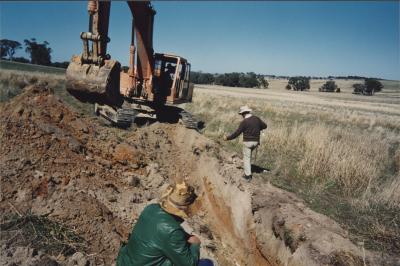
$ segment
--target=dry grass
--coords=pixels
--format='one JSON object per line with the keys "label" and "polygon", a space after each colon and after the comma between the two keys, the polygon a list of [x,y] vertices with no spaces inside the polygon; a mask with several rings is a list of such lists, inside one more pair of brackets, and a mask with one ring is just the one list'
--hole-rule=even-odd
{"label": "dry grass", "polygon": [[[351,130],[343,129],[338,132],[333,128],[322,125],[317,125],[310,128],[306,126],[302,126],[298,132],[298,136],[300,143],[303,147],[302,159],[299,160],[298,165],[299,173],[310,178],[318,177],[320,183],[333,182],[343,189],[344,194],[349,195],[356,193],[369,191],[370,187],[374,185],[389,159],[388,154],[389,143],[377,137],[361,133],[355,135]],[[366,145],[365,140],[370,141],[370,145]]]}
{"label": "dry grass", "polygon": [[56,256],[61,254],[66,255],[71,255],[78,251],[85,251],[87,246],[84,239],[78,235],[75,231],[71,230],[56,222],[50,220],[44,216],[38,216],[29,213],[22,215],[16,215],[8,217],[0,224],[1,243],[10,246],[27,246],[42,250],[51,255]]}
{"label": "dry grass", "polygon": [[[354,116],[345,121],[336,117],[344,117],[338,112],[331,114],[332,110],[328,108],[324,110],[302,105],[303,111],[300,111],[300,106],[287,102],[285,107],[267,100],[255,100],[251,99],[250,104],[260,116],[265,118],[268,122],[269,126],[265,136],[261,138],[260,160],[273,156],[275,164],[286,166],[289,161],[295,169],[296,177],[314,179],[312,190],[323,191],[325,187],[334,185],[340,188],[342,194],[347,196],[356,194],[371,198],[378,199],[371,191],[387,186],[391,191],[397,187],[392,184],[398,182],[399,168],[399,156],[394,154],[399,153],[398,144],[400,140],[398,134],[400,127],[397,115],[387,114],[387,121],[383,119],[379,125],[371,126],[370,122],[362,122]],[[240,121],[240,117],[235,113],[244,102],[241,98],[229,97],[213,97],[199,90],[195,94],[196,103],[188,106],[190,110],[204,119],[207,125],[204,133],[215,138],[221,137],[226,132],[232,132]],[[397,202],[395,190],[391,193],[383,191],[380,193],[391,196],[380,197],[382,201],[391,202]],[[383,179],[387,179],[390,175],[387,185],[382,184]],[[343,112],[351,112],[350,109]],[[386,129],[381,125],[387,125]],[[267,164],[269,160],[264,160]],[[280,169],[284,171],[288,169]]]}
{"label": "dry grass", "polygon": [[[242,118],[236,114],[241,105],[248,104],[254,109],[255,113],[267,121],[268,129],[261,138],[261,146],[256,164],[271,169],[271,173],[260,176],[276,185],[294,192],[305,199],[313,208],[338,220],[354,234],[354,239],[367,241],[367,247],[396,252],[400,251],[400,239],[395,235],[400,235],[400,216],[394,214],[400,212],[400,90],[395,82],[393,87],[389,87],[387,95],[382,94],[371,97],[352,95],[350,90],[351,86],[347,83],[348,91],[343,93],[293,92],[278,88],[267,90],[252,90],[203,86],[195,91],[194,103],[186,105],[187,109],[206,122],[205,134],[212,138],[222,138],[224,133],[233,132]],[[225,143],[231,149],[241,154],[241,139]]]}
{"label": "dry grass", "polygon": [[64,75],[59,75],[40,73],[33,73],[21,71],[12,70],[8,70],[2,69],[0,73],[0,102],[3,102],[17,95],[28,85],[38,83],[47,84],[49,87],[54,88],[58,86],[64,79]]}

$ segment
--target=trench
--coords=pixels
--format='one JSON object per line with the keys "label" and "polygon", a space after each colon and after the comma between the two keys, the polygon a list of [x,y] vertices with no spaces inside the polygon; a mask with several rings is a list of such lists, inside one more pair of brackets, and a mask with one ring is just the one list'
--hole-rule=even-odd
{"label": "trench", "polygon": [[194,185],[199,196],[195,205],[196,212],[203,214],[195,217],[192,223],[206,225],[214,236],[213,242],[216,248],[211,255],[220,265],[272,265],[264,255],[258,250],[255,235],[254,224],[251,211],[251,198],[244,187],[236,177],[240,177],[240,171],[235,164],[224,165],[224,161],[229,160],[228,155],[215,143],[195,131],[187,129],[179,125],[164,126],[160,125],[152,125],[151,127],[162,129],[173,145],[162,146],[157,150],[158,156],[157,161],[162,169],[176,182],[184,178]]}
{"label": "trench", "polygon": [[235,164],[224,165],[224,161],[229,160],[228,155],[218,147],[218,145],[196,132],[180,127],[174,127],[170,133],[173,138],[173,154],[179,157],[174,159],[175,165],[175,171],[182,173],[189,173],[188,176],[191,182],[197,186],[199,194],[200,209],[205,213],[202,222],[208,225],[210,229],[217,237],[217,245],[222,246],[220,251],[217,247],[216,258],[220,265],[264,265],[268,266],[272,265],[265,255],[258,250],[251,210],[251,198],[243,186],[240,180],[236,180],[236,177],[240,177],[240,170],[237,169]]}

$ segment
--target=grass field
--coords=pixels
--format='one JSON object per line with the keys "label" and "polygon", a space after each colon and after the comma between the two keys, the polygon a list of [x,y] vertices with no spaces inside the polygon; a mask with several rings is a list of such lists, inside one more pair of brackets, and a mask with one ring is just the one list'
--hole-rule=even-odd
{"label": "grass field", "polygon": [[[268,125],[268,129],[262,137],[256,164],[272,170],[268,173],[259,174],[254,178],[260,178],[277,186],[293,192],[303,199],[310,207],[335,219],[350,231],[352,239],[357,242],[364,241],[367,248],[395,254],[400,254],[400,85],[398,81],[383,81],[384,87],[382,92],[372,96],[352,95],[352,84],[361,81],[341,80],[337,81],[342,93],[322,93],[317,90],[325,81],[314,79],[311,83],[311,90],[307,92],[285,91],[286,80],[269,80],[270,89],[231,88],[216,86],[196,86],[193,102],[184,107],[205,122],[204,134],[213,139],[218,140],[228,149],[241,154],[241,140],[222,142],[222,136],[235,130],[241,119],[236,113],[241,105],[248,104],[254,109],[254,113],[264,119]],[[50,69],[34,66],[0,61],[0,102],[8,100],[19,93],[27,84],[42,83],[53,89],[55,93],[73,106],[79,113],[93,113],[93,106],[78,102],[65,91],[64,69]]]}
{"label": "grass field", "polygon": [[36,72],[47,74],[57,74],[64,75],[66,70],[65,69],[47,66],[35,65],[16,62],[12,62],[4,60],[0,60],[0,69],[3,70],[15,70],[29,72],[33,72],[38,73]]}
{"label": "grass field", "polygon": [[252,107],[256,114],[267,121],[268,129],[262,137],[256,165],[272,170],[256,177],[293,192],[304,199],[310,207],[337,220],[352,233],[354,241],[365,241],[368,248],[387,252],[400,253],[400,89],[398,81],[383,81],[385,87],[382,92],[372,96],[352,95],[352,84],[360,81],[337,81],[342,93],[328,93],[318,92],[318,88],[324,81],[312,80],[310,92],[297,92],[284,90],[287,80],[270,80],[270,89],[231,88],[215,86],[196,86],[194,102],[186,105],[187,109],[206,122],[204,134],[214,139],[218,139],[228,148],[241,154],[242,145],[240,139],[230,142],[222,142],[223,134],[233,132],[241,121],[241,117],[237,113],[240,106],[246,104]]}

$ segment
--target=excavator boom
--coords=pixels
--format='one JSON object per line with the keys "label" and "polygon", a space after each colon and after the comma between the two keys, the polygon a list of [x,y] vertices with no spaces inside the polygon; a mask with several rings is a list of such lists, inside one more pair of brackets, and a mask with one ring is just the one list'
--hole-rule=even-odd
{"label": "excavator boom", "polygon": [[[153,56],[154,52],[153,47],[153,30],[155,10],[151,6],[149,2],[137,1],[127,1],[128,5],[131,11],[133,19],[132,22],[132,30],[133,28],[131,47],[134,46],[134,37],[136,34],[137,54],[136,75],[136,79],[142,82],[146,83],[150,82],[154,72],[154,61]],[[133,64],[130,64],[130,69],[134,70],[135,65],[133,61]]]}

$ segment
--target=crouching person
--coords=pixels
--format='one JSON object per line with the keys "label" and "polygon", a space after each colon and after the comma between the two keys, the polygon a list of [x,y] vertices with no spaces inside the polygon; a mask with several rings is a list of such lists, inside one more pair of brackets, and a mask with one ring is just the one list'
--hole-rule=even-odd
{"label": "crouching person", "polygon": [[174,186],[170,186],[162,196],[159,204],[149,204],[143,211],[134,227],[127,244],[120,249],[117,260],[117,266],[133,266],[160,265],[164,266],[169,265],[182,266],[199,265],[200,247],[200,241],[198,237],[187,234],[180,225],[188,216],[189,210],[189,206],[196,200],[196,195],[193,187],[187,185],[183,182]]}

